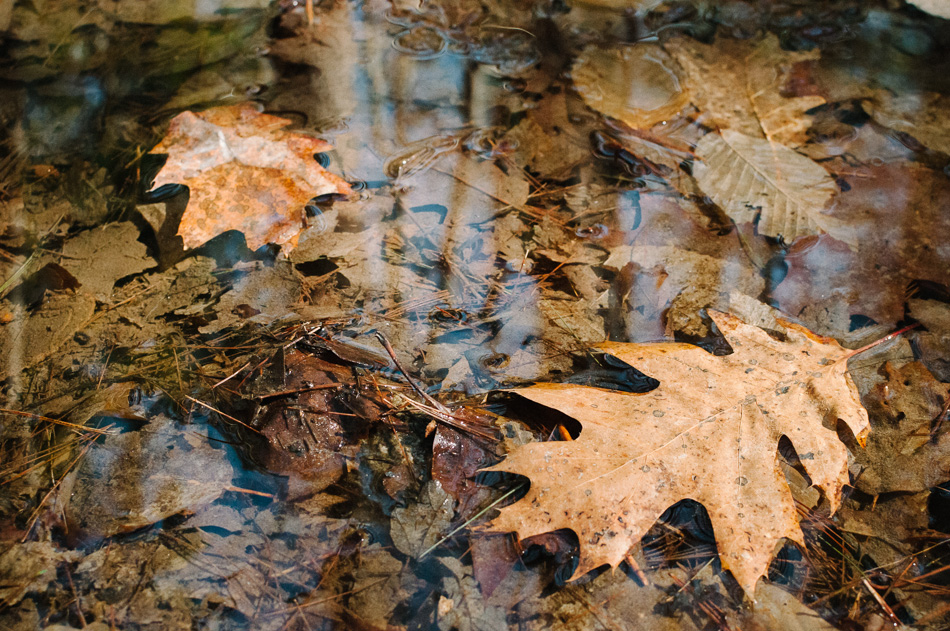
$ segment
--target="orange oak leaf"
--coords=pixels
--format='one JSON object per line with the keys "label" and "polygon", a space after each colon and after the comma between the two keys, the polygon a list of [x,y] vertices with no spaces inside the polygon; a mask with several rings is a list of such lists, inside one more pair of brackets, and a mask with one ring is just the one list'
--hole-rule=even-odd
{"label": "orange oak leaf", "polygon": [[330,150],[331,146],[323,140],[283,129],[293,121],[258,112],[253,104],[244,104],[213,108],[199,113],[183,112],[172,120],[167,134],[151,153],[168,153],[168,160],[155,179],[154,187],[172,183],[187,185],[190,190],[189,201],[178,230],[187,248],[194,248],[224,231],[234,229],[243,232],[251,250],[267,243],[293,243],[305,225],[304,205],[313,197],[329,193],[349,194],[352,190],[342,178],[323,169],[314,158],[314,154]]}
{"label": "orange oak leaf", "polygon": [[814,485],[823,490],[833,512],[838,506],[843,485],[848,482],[848,452],[836,433],[837,420],[845,422],[862,446],[870,425],[846,362],[854,353],[795,324],[782,322],[786,329],[782,341],[726,313],[709,313],[734,350],[729,356],[715,356],[698,347],[679,343],[607,343],[597,347],[661,382],[658,388],[646,393],[635,394],[571,384],[543,384],[515,390],[519,395],[578,419],[583,429],[576,441],[532,443],[517,448],[504,461],[488,469],[525,475],[532,482],[528,494],[483,527],[492,532],[516,532],[520,539],[562,528],[574,530],[580,542],[580,562],[573,579],[605,563],[615,567],[668,507],[687,497],[703,504],[711,519],[722,563],[751,597],[759,577],[764,576],[776,544],[784,537],[803,544],[795,504],[779,464],[777,445],[782,435],[789,437]]}

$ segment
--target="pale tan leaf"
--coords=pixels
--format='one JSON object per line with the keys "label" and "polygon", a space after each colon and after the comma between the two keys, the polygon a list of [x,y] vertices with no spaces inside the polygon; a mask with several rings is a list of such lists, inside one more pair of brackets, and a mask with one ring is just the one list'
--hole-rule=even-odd
{"label": "pale tan leaf", "polygon": [[759,234],[782,237],[789,243],[799,237],[824,231],[849,244],[853,239],[832,216],[822,213],[837,190],[834,181],[823,167],[789,148],[731,130],[725,130],[720,134],[708,134],[701,139],[696,148],[696,155],[702,161],[695,164],[694,173],[699,187],[737,223],[757,223]]}
{"label": "pale tan leaf", "polygon": [[756,137],[764,137],[779,143],[795,146],[804,143],[811,120],[806,111],[824,103],[825,99],[817,95],[788,96],[784,89],[796,64],[819,59],[818,51],[793,52],[782,50],[777,37],[770,34],[759,40],[729,40],[720,38],[712,44],[704,44],[688,37],[676,37],[663,45],[685,71],[684,82],[705,123],[723,129],[731,129]]}
{"label": "pale tan leaf", "polygon": [[530,492],[487,525],[487,531],[515,532],[522,538],[563,528],[574,530],[580,542],[580,561],[574,579],[603,564],[618,565],[633,544],[639,541],[668,507],[687,497],[703,503],[710,517],[723,564],[751,596],[766,570],[776,545],[784,538],[803,542],[794,501],[779,463],[776,446],[783,435],[790,439],[815,487],[822,489],[835,511],[848,478],[848,455],[835,430],[836,420],[844,421],[862,445],[870,423],[846,366],[850,351],[793,323],[783,322],[786,337],[781,341],[727,314],[712,311],[711,316],[734,350],[733,354],[717,357],[693,345],[669,343],[639,344],[607,343],[598,347],[661,382],[657,389],[640,395],[571,384],[543,384],[515,391],[523,397],[567,414],[580,422],[583,430],[576,441],[532,443],[520,447],[490,470],[511,472],[530,478]]}
{"label": "pale tan leaf", "polygon": [[915,6],[919,9],[932,15],[940,17],[944,19],[950,20],[950,1],[946,0],[908,0],[909,3]]}
{"label": "pale tan leaf", "polygon": [[582,52],[572,69],[571,74],[577,91],[591,108],[636,128],[648,128],[679,113],[689,101],[670,56],[658,45],[641,43],[636,45],[609,48],[589,47]]}

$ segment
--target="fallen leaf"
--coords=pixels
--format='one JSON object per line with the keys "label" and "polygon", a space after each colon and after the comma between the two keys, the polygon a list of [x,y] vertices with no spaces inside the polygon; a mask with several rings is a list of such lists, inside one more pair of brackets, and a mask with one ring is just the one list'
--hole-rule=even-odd
{"label": "fallen leaf", "polygon": [[57,579],[57,566],[63,563],[76,561],[81,555],[77,552],[57,549],[48,541],[40,542],[29,542],[7,545],[0,553],[0,575],[4,576],[0,589],[0,604],[6,608],[16,604],[27,594],[31,592],[44,593],[49,587],[50,583]]}
{"label": "fallen leaf", "polygon": [[766,286],[759,272],[744,259],[732,260],[714,257],[671,246],[642,245],[638,244],[614,247],[604,265],[609,268],[624,270],[631,288],[627,300],[632,309],[637,309],[644,318],[639,318],[641,326],[647,321],[661,322],[661,313],[665,312],[664,334],[671,336],[676,331],[696,336],[707,335],[708,329],[701,315],[701,310],[709,307],[722,308],[726,306],[725,288],[730,287],[749,295],[759,295]]}
{"label": "fallen leaf", "polygon": [[441,558],[441,562],[451,574],[443,579],[443,587],[444,595],[440,596],[437,606],[437,619],[439,631],[495,631],[507,627],[505,609],[491,604],[482,597],[477,583],[469,568],[463,565],[457,558]]}
{"label": "fallen leaf", "polygon": [[876,92],[873,98],[863,102],[863,106],[875,121],[886,127],[911,136],[927,147],[950,155],[950,125],[946,119],[945,113],[950,105],[950,97],[932,92],[902,94],[898,95],[882,89]]}
{"label": "fallen leaf", "polygon": [[919,9],[932,15],[937,16],[946,20],[950,20],[950,2],[947,0],[906,0]]}
{"label": "fallen leaf", "polygon": [[759,234],[781,237],[789,243],[801,236],[827,232],[846,242],[852,241],[848,231],[843,229],[839,220],[823,212],[837,191],[834,181],[822,166],[787,147],[730,130],[725,130],[720,134],[708,134],[702,138],[696,148],[696,155],[702,161],[695,164],[694,173],[699,187],[738,223],[756,223]]}
{"label": "fallen leaf", "polygon": [[848,482],[848,456],[833,427],[840,418],[863,444],[869,423],[855,386],[846,371],[850,351],[797,325],[785,322],[785,339],[780,341],[726,313],[712,312],[711,316],[735,352],[716,357],[693,345],[604,343],[600,348],[661,382],[659,388],[641,395],[568,384],[541,384],[513,392],[579,420],[583,429],[576,441],[535,443],[522,446],[489,470],[517,473],[532,480],[528,494],[484,527],[487,531],[516,532],[522,538],[563,528],[574,530],[580,542],[580,560],[574,579],[605,563],[615,567],[668,507],[688,497],[704,504],[714,528],[722,561],[750,596],[759,577],[764,576],[775,546],[784,537],[803,543],[795,505],[777,458],[777,444],[783,434],[791,440],[815,486],[823,490],[832,510],[837,509],[843,485]]}
{"label": "fallen leaf", "polygon": [[926,327],[927,331],[917,331],[915,337],[915,347],[918,351],[920,360],[941,382],[950,382],[950,359],[946,354],[946,349],[950,348],[950,304],[931,300],[919,300],[915,299],[908,301],[909,312],[911,316]]}
{"label": "fallen leaf", "polygon": [[158,416],[140,430],[107,436],[103,443],[95,445],[84,457],[77,473],[75,485],[66,509],[66,517],[71,537],[78,541],[95,540],[118,533],[133,531],[181,512],[202,507],[220,496],[231,482],[233,471],[226,452],[211,446],[206,439],[189,444],[187,430],[166,418]]}
{"label": "fallen leaf", "polygon": [[439,541],[448,528],[454,512],[454,501],[450,495],[443,490],[441,484],[436,481],[430,481],[423,489],[418,501],[405,508],[397,508],[392,512],[391,535],[395,547],[406,555],[417,557]]}
{"label": "fallen leaf", "polygon": [[856,488],[870,495],[894,492],[920,492],[938,485],[945,480],[950,469],[950,433],[943,431],[936,435],[931,435],[935,419],[939,418],[950,396],[950,386],[938,382],[920,362],[911,362],[899,368],[889,363],[884,364],[887,380],[877,385],[865,398],[873,429],[865,449],[855,457],[855,462],[862,470],[854,484]]}
{"label": "fallen leaf", "polygon": [[19,372],[52,355],[68,342],[94,314],[97,303],[92,296],[82,293],[54,293],[48,297],[38,309],[27,316],[16,318],[4,327],[0,336],[0,355],[6,359],[0,369],[0,380]]}
{"label": "fallen leaf", "polygon": [[257,262],[251,265],[246,276],[239,278],[231,289],[221,297],[215,308],[216,320],[207,325],[200,327],[199,331],[205,334],[215,333],[225,328],[247,322],[267,324],[286,316],[299,301],[301,293],[301,280],[288,262],[280,261],[269,268]]}
{"label": "fallen leaf", "polygon": [[388,624],[396,608],[408,599],[411,574],[403,572],[404,564],[378,545],[374,544],[360,551],[360,562],[352,588],[353,595],[349,598],[347,606],[367,626],[376,629],[392,628]]}
{"label": "fallen leaf", "polygon": [[705,44],[688,37],[676,37],[664,43],[664,47],[685,71],[683,80],[706,125],[736,131],[748,135],[794,146],[804,142],[812,120],[806,111],[824,103],[825,99],[816,94],[789,95],[786,88],[798,64],[818,59],[818,50],[795,52],[782,50],[777,36],[770,34],[758,41],[719,38],[712,44]]}
{"label": "fallen leaf", "polygon": [[505,139],[516,146],[512,158],[521,168],[528,168],[547,179],[561,180],[569,177],[575,167],[587,159],[589,155],[584,146],[570,138],[564,130],[546,129],[536,122],[533,110],[524,120],[507,132]]}
{"label": "fallen leaf", "polygon": [[817,613],[806,606],[795,597],[780,586],[764,582],[757,590],[757,600],[751,617],[753,625],[757,623],[764,629],[791,631],[834,631],[835,627],[824,620]]}
{"label": "fallen leaf", "polygon": [[485,487],[476,483],[475,478],[479,468],[491,459],[492,454],[469,435],[451,428],[439,425],[433,439],[431,473],[432,479],[438,481],[444,490],[459,502],[459,514],[466,515],[473,513],[487,491]]}
{"label": "fallen leaf", "polygon": [[675,65],[671,58],[659,45],[650,43],[639,43],[633,46],[625,45],[611,48],[589,47],[579,55],[570,73],[576,89],[590,108],[621,121],[634,128],[648,128],[678,114],[690,100],[682,84]]}
{"label": "fallen leaf", "polygon": [[265,244],[293,242],[304,227],[304,206],[313,197],[331,193],[348,194],[352,191],[346,181],[322,168],[312,156],[332,148],[325,141],[299,133],[284,130],[292,121],[258,112],[252,104],[246,104],[213,108],[200,113],[185,112],[172,119],[167,136],[151,151],[156,154],[168,153],[168,160],[155,179],[154,187],[175,183],[189,186],[190,198],[179,229],[186,248],[195,248],[221,232],[233,229],[243,232],[251,250]]}
{"label": "fallen leaf", "polygon": [[140,272],[156,265],[155,261],[147,255],[147,247],[138,241],[140,231],[130,222],[108,224],[82,232],[65,242],[60,252],[48,254],[43,260],[56,262],[73,275],[80,284],[84,292],[101,297],[110,298],[114,284],[117,280]]}

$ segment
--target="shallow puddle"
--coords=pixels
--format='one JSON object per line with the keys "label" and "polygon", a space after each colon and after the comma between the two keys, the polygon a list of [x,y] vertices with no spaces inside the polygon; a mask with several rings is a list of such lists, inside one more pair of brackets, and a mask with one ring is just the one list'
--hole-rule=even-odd
{"label": "shallow puddle", "polygon": [[[311,23],[303,2],[148,3],[19,3],[0,13],[4,136],[0,172],[0,625],[3,629],[819,629],[948,628],[950,517],[950,122],[950,22],[912,6],[810,3],[317,2]],[[561,384],[511,394],[532,383]]]}

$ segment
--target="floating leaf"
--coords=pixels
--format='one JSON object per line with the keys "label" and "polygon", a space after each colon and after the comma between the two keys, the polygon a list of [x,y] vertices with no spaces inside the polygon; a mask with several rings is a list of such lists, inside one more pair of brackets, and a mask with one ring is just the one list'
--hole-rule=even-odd
{"label": "floating leaf", "polygon": [[304,227],[304,206],[313,197],[330,193],[348,194],[351,188],[344,180],[322,168],[314,158],[314,154],[329,150],[331,146],[320,139],[284,130],[292,121],[258,112],[251,103],[214,108],[200,113],[184,112],[173,119],[166,136],[152,153],[168,153],[168,160],[155,179],[155,187],[171,183],[188,185],[191,195],[179,229],[186,248],[195,248],[223,231],[234,229],[243,232],[251,250],[265,244],[294,242]]}
{"label": "floating leaf", "polygon": [[639,541],[666,509],[686,497],[703,503],[710,516],[723,564],[750,595],[766,571],[776,544],[784,537],[803,543],[795,504],[778,461],[777,446],[782,435],[790,439],[815,486],[823,490],[833,511],[838,507],[842,488],[848,481],[848,455],[834,428],[840,418],[862,444],[870,423],[846,364],[852,353],[800,326],[785,322],[785,340],[780,340],[727,314],[712,311],[711,316],[735,352],[717,357],[693,345],[666,343],[643,344],[607,343],[598,347],[661,382],[659,388],[641,395],[570,384],[543,384],[514,391],[528,399],[569,415],[581,422],[582,432],[576,441],[533,443],[517,448],[505,461],[489,469],[528,476],[532,484],[526,497],[503,510],[485,529],[498,532],[516,531],[521,539],[564,528],[574,530],[580,542],[580,561],[574,579],[603,564],[618,565],[633,544]]}

